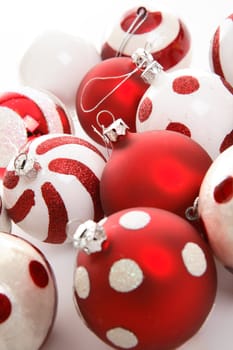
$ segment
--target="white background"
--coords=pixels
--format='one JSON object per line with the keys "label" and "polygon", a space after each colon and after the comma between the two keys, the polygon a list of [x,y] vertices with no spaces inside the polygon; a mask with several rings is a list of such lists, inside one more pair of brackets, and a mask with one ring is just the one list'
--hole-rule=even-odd
{"label": "white background", "polygon": [[[184,20],[190,30],[192,37],[193,58],[192,65],[209,71],[209,43],[216,28],[224,18],[233,12],[233,0],[178,0],[150,1],[144,2],[124,0],[86,0],[82,1],[72,0],[37,0],[0,0],[0,88],[2,92],[12,90],[19,85],[18,76],[18,65],[23,54],[34,38],[48,29],[56,29],[88,39],[98,47],[103,39],[105,32],[115,20],[121,14],[127,9],[140,5],[151,4],[156,5],[158,10],[164,10],[175,13]],[[99,340],[83,325],[75,311],[72,298],[72,278],[75,256],[76,252],[72,246],[53,246],[36,241],[26,236],[43,251],[54,269],[58,287],[59,301],[57,318],[52,332],[43,350],[106,350],[110,348]],[[215,306],[208,320],[199,332],[179,350],[232,350],[233,346],[233,276],[218,263],[219,287]],[[14,233],[23,234],[14,227]]]}

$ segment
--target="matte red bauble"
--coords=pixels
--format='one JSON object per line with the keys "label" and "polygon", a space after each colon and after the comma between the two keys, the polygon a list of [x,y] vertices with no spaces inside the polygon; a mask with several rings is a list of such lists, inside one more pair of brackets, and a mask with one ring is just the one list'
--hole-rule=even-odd
{"label": "matte red bauble", "polygon": [[[104,113],[105,110],[110,112],[114,115],[120,116],[127,124],[133,133],[135,130],[135,125],[136,111],[141,98],[148,86],[140,77],[141,73],[140,72],[130,58],[122,57],[117,58],[112,58],[98,64],[87,73],[81,83],[77,91],[76,104],[77,113],[80,124],[89,136],[98,143],[102,143],[102,140],[98,134],[93,130],[93,126],[102,133],[102,130],[100,124],[104,126],[109,125],[112,120],[108,113]],[[98,112],[101,112],[101,117],[99,121],[97,119]]]}
{"label": "matte red bauble", "polygon": [[[84,250],[78,253],[74,278],[74,293],[77,310],[90,329],[105,342],[117,349],[150,350],[169,350],[177,348],[196,333],[202,325],[211,309],[216,296],[216,270],[212,255],[207,245],[200,237],[197,232],[187,221],[172,213],[160,209],[140,207],[121,211],[110,216],[103,221],[92,226],[89,221],[77,230],[75,236]],[[94,231],[93,244],[98,240],[102,241],[100,251],[89,250],[91,237]]]}
{"label": "matte red bauble", "polygon": [[100,183],[100,192],[102,204],[105,214],[108,215],[120,210],[137,206],[142,206],[155,207],[168,210],[178,214],[184,216],[186,210],[198,195],[200,185],[205,174],[212,162],[211,158],[203,148],[193,140],[186,136],[176,132],[164,130],[140,133],[129,133],[119,136],[117,140],[113,144],[113,151],[110,159],[106,165],[103,172]]}

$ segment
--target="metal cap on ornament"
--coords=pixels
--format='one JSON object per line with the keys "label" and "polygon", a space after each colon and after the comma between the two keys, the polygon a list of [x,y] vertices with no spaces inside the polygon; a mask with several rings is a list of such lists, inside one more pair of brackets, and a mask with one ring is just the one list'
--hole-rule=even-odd
{"label": "metal cap on ornament", "polygon": [[115,142],[117,141],[119,136],[127,134],[126,133],[127,129],[129,129],[129,128],[125,122],[120,118],[116,120],[111,124],[111,125],[106,128],[103,129],[103,136],[108,140],[111,142]]}
{"label": "metal cap on ornament", "polygon": [[21,176],[26,176],[29,178],[34,178],[36,177],[38,172],[41,168],[40,165],[34,158],[28,157],[27,153],[21,153],[15,158],[14,162],[14,166],[16,175]]}
{"label": "metal cap on ornament", "polygon": [[102,250],[102,244],[107,238],[106,234],[103,227],[98,223],[97,223],[92,220],[87,220],[87,221],[80,225],[76,231],[73,237],[73,241],[74,247],[84,251],[88,255],[92,253],[98,252]]}
{"label": "metal cap on ornament", "polygon": [[142,48],[138,48],[132,55],[131,57],[133,62],[142,72],[141,77],[144,81],[145,83],[152,84],[155,79],[157,75],[163,72],[163,68],[153,57],[147,50]]}

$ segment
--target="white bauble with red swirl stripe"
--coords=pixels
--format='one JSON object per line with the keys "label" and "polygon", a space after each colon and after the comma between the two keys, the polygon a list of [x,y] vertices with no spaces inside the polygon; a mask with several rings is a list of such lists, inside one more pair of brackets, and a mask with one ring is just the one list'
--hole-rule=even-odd
{"label": "white bauble with red swirl stripe", "polygon": [[17,152],[27,141],[44,134],[55,133],[63,133],[74,134],[74,127],[72,119],[66,108],[57,97],[45,91],[34,89],[30,87],[22,87],[17,90],[0,94],[0,177],[1,177],[11,158],[15,156]]}
{"label": "white bauble with red swirl stripe", "polygon": [[102,59],[105,59],[116,56],[131,56],[137,49],[142,47],[147,49],[153,56],[163,67],[165,70],[186,67],[189,65],[191,57],[190,45],[191,41],[190,34],[185,24],[179,18],[172,14],[153,9],[142,7],[141,7],[128,10],[121,18],[120,23],[116,24],[111,33],[102,47],[101,54]]}
{"label": "white bauble with red swirl stripe", "polygon": [[103,168],[106,162],[101,152],[88,142],[77,137],[65,134],[53,134],[40,136],[27,145],[25,150],[10,162],[3,180],[4,190],[4,198],[8,214],[14,222],[18,225],[26,232],[40,240],[51,243],[62,243],[67,240],[67,225],[70,224],[78,225],[85,220],[94,218],[98,220],[103,216],[99,196],[99,183]]}
{"label": "white bauble with red swirl stripe", "polygon": [[10,234],[0,232],[0,282],[0,349],[7,349],[16,350],[20,349],[27,350],[39,350],[46,340],[52,328],[56,314],[57,302],[57,295],[56,282],[51,267],[42,252],[28,242],[21,238]]}
{"label": "white bauble with red swirl stripe", "polygon": [[136,128],[137,132],[142,132],[150,130],[159,130],[163,129],[180,132],[190,137],[200,144],[210,155],[214,159],[227,148],[233,144],[233,126],[232,122],[233,100],[233,96],[231,91],[225,81],[216,74],[196,69],[191,69],[187,68],[168,73],[161,72],[157,75],[152,84],[145,93],[140,102],[138,107],[136,119]]}
{"label": "white bauble with red swirl stripe", "polygon": [[205,227],[209,242],[215,254],[221,262],[233,271],[233,234],[232,236],[233,221],[233,146],[231,146],[220,155],[217,158],[212,164],[208,170],[204,178],[200,189],[198,205],[198,210]]}
{"label": "white bauble with red swirl stripe", "polygon": [[226,18],[224,20],[219,26],[216,30],[212,39],[210,49],[210,63],[211,67],[214,72],[222,77],[230,84],[233,90],[233,71],[232,67],[233,57],[233,47],[232,43],[233,31],[233,13]]}

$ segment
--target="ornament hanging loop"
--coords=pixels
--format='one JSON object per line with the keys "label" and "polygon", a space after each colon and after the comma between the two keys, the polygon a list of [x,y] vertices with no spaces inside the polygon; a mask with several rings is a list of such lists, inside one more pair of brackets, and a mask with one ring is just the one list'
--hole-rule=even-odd
{"label": "ornament hanging loop", "polygon": [[186,218],[190,221],[194,221],[198,220],[199,217],[198,212],[198,205],[199,197],[197,197],[194,201],[193,206],[188,207],[185,212],[185,214]]}
{"label": "ornament hanging loop", "polygon": [[29,178],[34,178],[36,177],[38,172],[41,168],[39,164],[35,159],[31,158],[29,158],[27,153],[21,153],[17,155],[14,161],[14,165],[15,173],[19,176],[25,176]]}
{"label": "ornament hanging loop", "polygon": [[144,7],[142,6],[138,8],[136,12],[136,17],[129,27],[126,33],[121,42],[118,50],[116,54],[116,57],[118,57],[122,56],[122,53],[126,46],[128,42],[136,31],[140,28],[145,21],[147,17],[148,13],[147,9]]}

